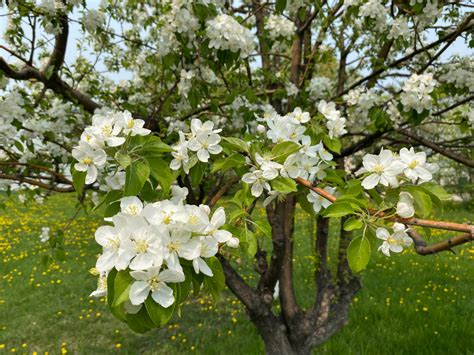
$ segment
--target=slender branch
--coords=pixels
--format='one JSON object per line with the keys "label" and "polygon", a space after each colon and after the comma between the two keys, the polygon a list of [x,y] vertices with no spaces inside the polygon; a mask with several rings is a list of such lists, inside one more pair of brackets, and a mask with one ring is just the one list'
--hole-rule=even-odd
{"label": "slender branch", "polygon": [[[474,226],[466,224],[462,224],[453,222],[427,220],[416,218],[390,217],[386,219],[393,222],[397,222],[409,225],[413,225],[431,228],[463,232],[474,233]],[[332,195],[326,191],[321,189],[314,186],[307,180],[298,177],[295,180],[297,183],[313,191],[331,202],[335,202],[337,200],[335,196]],[[370,213],[375,216],[382,218],[385,214],[381,212],[370,210]]]}
{"label": "slender branch", "polygon": [[471,22],[474,17],[474,13],[472,13],[464,20],[456,30],[437,40],[423,47],[413,51],[407,55],[394,61],[390,63],[384,67],[376,70],[367,76],[357,81],[353,84],[348,87],[345,91],[330,99],[330,101],[334,101],[337,98],[347,93],[351,90],[377,76],[391,68],[394,68],[407,61],[410,60],[419,54],[427,51],[437,46],[442,43],[449,41],[452,41],[464,32],[469,30],[474,26]]}
{"label": "slender branch", "polygon": [[39,170],[47,172],[53,175],[59,180],[64,183],[72,185],[72,181],[68,179],[62,174],[58,173],[58,172],[47,167],[42,166],[38,165],[24,163],[16,162],[0,162],[0,166],[21,166],[36,170]]}
{"label": "slender branch", "polygon": [[211,208],[213,207],[236,182],[240,181],[240,179],[238,176],[234,176],[223,185],[209,200],[206,204]]}
{"label": "slender branch", "polygon": [[74,187],[73,186],[64,188],[50,185],[21,175],[16,175],[0,173],[0,179],[12,180],[17,182],[24,183],[43,188],[47,190],[58,192],[71,192],[75,191]]}

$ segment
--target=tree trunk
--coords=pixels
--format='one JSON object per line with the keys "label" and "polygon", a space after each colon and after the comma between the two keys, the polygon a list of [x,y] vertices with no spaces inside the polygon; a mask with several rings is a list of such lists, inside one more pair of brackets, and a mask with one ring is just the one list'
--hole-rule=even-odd
{"label": "tree trunk", "polygon": [[264,342],[265,346],[265,353],[268,355],[295,355],[300,353],[293,348],[287,334],[286,327],[280,319],[272,315],[273,316],[261,318],[259,317],[254,318],[250,316]]}

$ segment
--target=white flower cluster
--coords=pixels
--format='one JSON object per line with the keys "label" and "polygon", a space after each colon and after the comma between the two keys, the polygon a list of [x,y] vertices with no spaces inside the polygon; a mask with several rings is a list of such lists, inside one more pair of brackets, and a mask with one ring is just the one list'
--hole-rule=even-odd
{"label": "white flower cluster", "polygon": [[440,76],[440,80],[449,83],[453,84],[456,88],[460,89],[465,88],[470,88],[474,87],[474,61],[471,56],[460,57],[458,61],[457,60],[447,64],[444,66],[447,68],[447,72]]}
{"label": "white flower cluster", "polygon": [[39,234],[40,242],[44,243],[48,241],[50,237],[49,232],[50,234],[50,228],[48,227],[42,227],[41,232],[40,236]]}
{"label": "white flower cluster", "polygon": [[133,119],[129,111],[122,112],[110,112],[106,114],[95,114],[92,118],[92,125],[85,128],[78,145],[72,151],[72,155],[78,162],[74,166],[77,171],[87,172],[85,184],[93,184],[97,179],[99,169],[105,166],[107,159],[107,155],[105,151],[106,147],[117,147],[123,144],[128,136],[142,135],[148,135],[150,130],[143,128],[145,121],[138,119]]}
{"label": "white flower cluster", "polygon": [[422,75],[414,74],[404,83],[400,97],[400,99],[405,111],[409,111],[413,109],[420,113],[426,110],[430,110],[432,106],[432,97],[430,96],[437,82],[436,81],[431,73],[421,74]]}
{"label": "white flower cluster", "polygon": [[192,2],[183,1],[179,0],[174,0],[170,2],[172,3],[170,15],[172,18],[171,24],[176,32],[178,32],[182,34],[186,34],[192,38],[200,27],[198,18],[194,14],[192,10]]}
{"label": "white flower cluster", "polygon": [[[418,17],[419,23],[418,28],[423,29],[428,25],[434,23],[432,22],[436,22],[442,11],[442,6],[438,6],[438,0],[434,0],[432,1],[428,0],[425,5],[423,9],[423,14],[419,16]],[[415,0],[411,0],[412,3]]]}
{"label": "white flower cluster", "polygon": [[308,112],[303,112],[300,108],[296,108],[293,112],[285,116],[281,116],[276,113],[267,114],[264,118],[258,118],[259,121],[264,121],[270,129],[266,131],[266,136],[274,143],[278,143],[291,141],[298,144],[300,148],[298,152],[289,155],[285,160],[283,164],[273,161],[274,157],[270,154],[255,154],[255,162],[247,161],[252,167],[250,172],[243,175],[242,181],[248,184],[252,185],[251,192],[253,196],[258,197],[262,194],[264,190],[271,191],[270,181],[275,179],[279,176],[293,178],[300,177],[311,181],[316,178],[321,179],[325,177],[324,169],[333,157],[324,147],[322,142],[312,145],[310,136],[303,135],[306,129],[303,124],[309,122],[310,117]]}
{"label": "white flower cluster", "polygon": [[395,187],[399,187],[399,179],[404,178],[409,180],[413,183],[417,182],[420,183],[431,181],[432,177],[432,173],[437,170],[437,165],[426,163],[426,152],[420,152],[416,153],[413,148],[402,148],[398,157],[394,156],[390,150],[382,149],[378,155],[368,154],[363,157],[363,167],[356,174],[358,175],[364,173],[368,174],[362,182],[362,186],[368,190],[373,188],[380,184],[386,186]]}
{"label": "white flower cluster", "polygon": [[183,97],[187,97],[189,92],[192,87],[192,80],[195,76],[195,74],[193,70],[188,70],[182,69],[180,73],[180,80],[177,87],[178,89],[179,94]]}
{"label": "white flower cluster", "polygon": [[387,256],[390,256],[390,251],[397,253],[402,252],[404,247],[409,247],[413,243],[412,239],[408,236],[407,231],[410,230],[406,228],[406,226],[400,223],[395,223],[393,226],[393,235],[386,229],[382,227],[377,228],[376,233],[377,238],[383,240],[382,245],[377,249]]}
{"label": "white flower cluster", "polygon": [[474,108],[470,108],[468,112],[466,114],[467,120],[471,127],[471,129],[474,129]]}
{"label": "white flower cluster", "polygon": [[174,159],[170,162],[170,168],[173,170],[179,170],[181,167],[187,173],[189,173],[189,169],[198,161],[192,159],[189,155],[189,151],[197,152],[197,158],[199,161],[207,163],[211,154],[219,154],[222,150],[222,146],[220,146],[221,137],[220,136],[221,129],[214,129],[214,124],[211,120],[204,123],[198,119],[192,119],[191,124],[191,133],[187,134],[187,138],[183,132],[179,132],[180,140],[173,148],[172,155]]}
{"label": "white flower cluster", "polygon": [[373,19],[375,24],[374,29],[377,31],[382,31],[386,29],[387,23],[387,15],[388,11],[386,7],[382,3],[380,0],[369,0],[360,7],[359,14],[363,17],[365,17]]}
{"label": "white flower cluster", "polygon": [[15,119],[22,121],[24,116],[26,115],[26,111],[23,107],[24,103],[24,99],[18,91],[14,90],[8,94],[3,96],[3,100],[0,98],[0,144],[7,146],[11,143],[17,132],[17,128],[12,124]]}
{"label": "white flower cluster", "polygon": [[333,88],[333,84],[330,78],[320,76],[318,77],[313,77],[308,85],[307,90],[312,100],[316,100],[328,98],[331,94]]}
{"label": "white flower cluster", "polygon": [[278,38],[290,39],[295,33],[296,29],[294,22],[281,15],[271,14],[268,18],[264,28],[268,31],[270,38],[274,40]]}
{"label": "white flower cluster", "polygon": [[89,33],[94,34],[97,30],[99,28],[103,27],[106,21],[105,16],[103,12],[97,10],[91,9],[92,10],[87,10],[83,15],[82,22],[85,28]]}
{"label": "white flower cluster", "polygon": [[365,125],[369,124],[370,122],[368,115],[370,109],[378,105],[382,105],[387,99],[382,95],[378,95],[374,89],[367,90],[363,88],[357,88],[349,91],[343,98],[347,103],[350,108],[348,111],[348,119],[350,120],[351,126],[356,127],[360,129],[364,129]]}
{"label": "white flower cluster", "polygon": [[328,102],[321,100],[318,105],[318,110],[327,120],[326,124],[328,129],[330,138],[337,137],[341,136],[347,132],[345,128],[346,119],[343,117],[341,117],[340,111],[337,110],[334,102]]}
{"label": "white flower cluster", "polygon": [[210,208],[205,205],[196,206],[186,204],[185,199],[188,193],[188,189],[173,186],[171,199],[143,205],[140,199],[134,196],[122,198],[120,205],[121,211],[112,218],[112,225],[99,227],[95,234],[96,241],[103,247],[103,251],[96,264],[96,269],[103,275],[114,269],[119,270],[131,270],[130,275],[135,279],[130,290],[130,303],[135,306],[142,305],[151,291],[151,298],[163,307],[169,307],[175,300],[172,289],[166,283],[185,281],[181,260],[191,261],[194,271],[212,277],[213,272],[204,259],[217,255],[220,245],[225,244],[231,247],[237,247],[240,241],[229,232],[220,228],[225,224],[226,218],[223,208],[218,208],[210,217]]}
{"label": "white flower cluster", "polygon": [[255,45],[255,39],[251,31],[243,26],[232,17],[226,14],[222,14],[207,22],[206,32],[207,36],[210,40],[209,44],[209,48],[214,48],[222,50],[229,50],[235,53],[240,52],[240,58],[246,58],[254,51]]}
{"label": "white flower cluster", "polygon": [[390,32],[388,33],[387,37],[390,39],[398,39],[399,37],[406,38],[407,38],[410,33],[410,29],[409,28],[408,23],[405,17],[397,17],[391,24]]}

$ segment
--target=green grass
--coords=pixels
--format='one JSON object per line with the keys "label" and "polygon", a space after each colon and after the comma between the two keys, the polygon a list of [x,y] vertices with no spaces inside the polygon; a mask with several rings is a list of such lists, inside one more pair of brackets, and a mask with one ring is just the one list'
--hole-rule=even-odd
{"label": "green grass", "polygon": [[[244,309],[230,293],[226,292],[216,306],[207,297],[190,299],[183,309],[181,319],[174,319],[166,328],[141,335],[135,334],[108,313],[103,300],[90,299],[88,295],[95,287],[95,279],[87,271],[94,266],[95,256],[100,250],[93,240],[93,232],[100,223],[98,217],[81,215],[69,224],[69,219],[74,213],[74,199],[69,196],[54,196],[43,205],[20,206],[9,202],[7,210],[0,213],[0,352],[43,353],[57,354],[63,352],[86,354],[130,353],[161,354],[203,353],[208,354],[259,354],[263,352],[263,345],[251,323],[247,320]],[[473,327],[474,302],[472,298],[474,289],[474,247],[468,245],[457,249],[458,254],[444,253],[432,256],[422,257],[409,252],[388,258],[378,254],[363,275],[363,288],[352,305],[349,324],[320,349],[316,353],[344,354],[473,354],[474,348]],[[296,279],[301,286],[297,289],[299,298],[307,305],[313,296],[311,258],[308,254],[309,247],[307,222],[301,216],[296,235]],[[38,241],[42,226],[50,226],[53,232],[65,228],[66,261],[54,263],[46,268],[42,265],[41,258],[50,251],[48,246]],[[472,218],[472,209],[465,206],[454,206],[444,212],[444,218],[460,221]],[[247,278],[255,277],[247,271]],[[439,232],[431,238],[440,238]]]}

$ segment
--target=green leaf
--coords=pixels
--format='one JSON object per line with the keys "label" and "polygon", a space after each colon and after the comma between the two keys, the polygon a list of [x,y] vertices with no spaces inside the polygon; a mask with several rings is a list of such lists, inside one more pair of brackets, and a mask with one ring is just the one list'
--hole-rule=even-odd
{"label": "green leaf", "polygon": [[275,9],[277,13],[283,13],[283,12],[286,8],[287,4],[287,0],[277,0],[275,5]]}
{"label": "green leaf", "polygon": [[169,166],[169,164],[162,159],[158,157],[146,157],[151,169],[150,172],[151,176],[159,182],[163,190],[167,195],[173,182],[174,178],[173,174]]}
{"label": "green leaf", "polygon": [[347,181],[346,185],[347,191],[346,189],[346,193],[350,195],[357,196],[363,193],[364,190],[361,185],[361,181],[356,179],[351,180]]}
{"label": "green leaf", "polygon": [[336,200],[336,202],[327,207],[325,211],[323,212],[323,216],[336,218],[346,216],[346,215],[350,215],[354,213],[355,209],[349,202],[337,202]]}
{"label": "green leaf", "polygon": [[75,169],[74,165],[71,165],[71,173],[73,181],[73,185],[77,193],[80,195],[82,194],[83,188],[85,184],[85,181],[87,173],[88,172],[78,171]]}
{"label": "green leaf", "polygon": [[296,183],[293,179],[289,178],[279,177],[270,182],[271,185],[273,189],[279,192],[284,193],[288,193],[292,192],[297,191],[297,187]]}
{"label": "green leaf", "polygon": [[134,281],[128,270],[122,270],[117,273],[115,278],[114,285],[114,296],[112,304],[112,307],[116,307],[120,305],[125,301],[129,300],[129,295],[131,286]]}
{"label": "green leaf", "polygon": [[243,155],[239,154],[235,153],[237,154],[232,154],[228,157],[223,158],[213,163],[213,166],[211,171],[212,173],[217,171],[224,172],[230,169],[230,168],[239,167],[245,165],[245,158]]}
{"label": "green leaf", "polygon": [[247,211],[242,209],[236,209],[234,210],[228,214],[228,223],[231,223],[236,220],[244,217],[248,215]]}
{"label": "green leaf", "polygon": [[206,165],[200,162],[191,168],[189,175],[191,180],[191,185],[194,187],[199,186],[204,176],[205,171],[206,169]]}
{"label": "green leaf", "polygon": [[363,208],[365,208],[368,206],[368,202],[364,199],[360,198],[355,198],[354,196],[348,195],[344,195],[337,198],[338,203],[339,202],[348,202],[353,205],[356,209],[358,205],[359,206]]}
{"label": "green leaf", "polygon": [[243,241],[243,245],[245,248],[247,255],[252,258],[254,257],[257,251],[257,242],[256,238],[254,234],[248,227],[246,222],[244,222],[244,226],[243,230],[239,239]]}
{"label": "green leaf", "polygon": [[151,329],[155,327],[154,323],[150,318],[147,311],[146,307],[142,307],[139,312],[135,314],[126,314],[126,322],[129,327],[134,331],[138,333],[142,334]]}
{"label": "green leaf", "polygon": [[[170,306],[166,308],[163,307],[154,301],[151,295],[145,300],[145,305],[148,315],[156,327],[160,328],[169,322],[173,315],[176,303],[174,303]],[[174,295],[176,298],[176,290],[174,290]]]}
{"label": "green leaf", "polygon": [[328,136],[324,136],[323,141],[325,146],[331,151],[338,153],[340,153],[341,149],[341,143],[339,139],[337,138],[331,138]]}
{"label": "green leaf", "polygon": [[112,203],[107,206],[104,212],[104,217],[111,217],[115,215],[119,212],[120,212],[120,202],[118,201]]}
{"label": "green leaf", "polygon": [[161,141],[161,139],[155,136],[151,136],[149,140],[143,145],[142,152],[143,152],[145,156],[160,155],[162,154],[160,153],[170,152],[173,150],[170,146]]}
{"label": "green leaf", "polygon": [[418,186],[422,188],[422,189],[430,195],[432,199],[435,203],[441,204],[442,201],[446,201],[451,199],[452,195],[450,194],[442,187],[433,183],[425,183]]}
{"label": "green leaf", "polygon": [[105,196],[100,202],[100,203],[93,207],[92,211],[94,211],[98,210],[101,206],[105,204],[107,206],[111,203],[116,201],[120,199],[123,195],[123,192],[118,190],[111,190],[113,191],[109,191]]}
{"label": "green leaf", "polygon": [[371,252],[371,248],[369,240],[365,236],[361,235],[354,238],[349,245],[347,251],[347,256],[349,265],[353,272],[357,273],[364,269],[367,265],[370,259]]}
{"label": "green leaf", "polygon": [[222,137],[223,143],[223,145],[227,147],[231,150],[236,150],[245,152],[249,152],[249,150],[248,146],[246,142],[238,138],[230,137]]}
{"label": "green leaf", "polygon": [[312,203],[310,203],[307,199],[306,194],[303,195],[298,193],[297,200],[303,210],[311,216],[314,216],[315,214],[314,208]]}
{"label": "green leaf", "polygon": [[282,142],[277,144],[272,148],[271,153],[273,160],[277,162],[282,163],[285,161],[288,156],[299,151],[302,147],[300,145],[294,142],[286,141],[288,142]]}
{"label": "green leaf", "polygon": [[345,231],[351,231],[355,230],[360,229],[363,227],[363,222],[355,217],[350,217],[352,218],[347,219],[344,224],[344,227],[343,227]]}
{"label": "green leaf", "polygon": [[119,151],[115,154],[115,158],[119,164],[123,169],[126,169],[132,162],[132,161],[131,157],[127,154],[123,154]]}
{"label": "green leaf", "polygon": [[213,273],[213,277],[204,277],[204,283],[206,290],[210,293],[213,298],[214,302],[218,301],[221,293],[225,286],[225,279],[221,265],[217,258],[212,257],[205,260]]}
{"label": "green leaf", "polygon": [[427,217],[430,213],[432,209],[432,202],[429,194],[422,191],[422,188],[413,186],[411,187],[406,187],[406,190],[413,196],[415,207],[416,212],[423,217]]}
{"label": "green leaf", "polygon": [[176,284],[176,291],[177,295],[175,295],[176,302],[176,306],[179,305],[184,302],[187,298],[191,289],[192,284],[193,272],[190,267],[188,267],[184,265],[183,267],[183,271],[185,275],[185,280],[182,282],[174,284],[175,286]]}
{"label": "green leaf", "polygon": [[326,169],[325,171],[327,176],[323,179],[327,182],[330,182],[337,185],[342,186],[346,185],[345,184],[345,182],[342,176],[346,174],[343,171],[339,170]]}
{"label": "green leaf", "polygon": [[124,192],[124,196],[134,196],[138,195],[143,186],[145,182],[148,178],[150,174],[150,167],[145,163],[141,161],[136,161],[130,165],[126,170],[126,178]]}
{"label": "green leaf", "polygon": [[125,322],[126,320],[126,315],[123,309],[123,305],[116,307],[113,306],[113,301],[115,297],[115,290],[114,288],[115,280],[117,273],[116,269],[112,269],[109,273],[107,279],[107,303],[112,314],[117,318]]}

